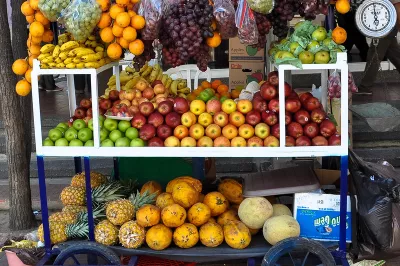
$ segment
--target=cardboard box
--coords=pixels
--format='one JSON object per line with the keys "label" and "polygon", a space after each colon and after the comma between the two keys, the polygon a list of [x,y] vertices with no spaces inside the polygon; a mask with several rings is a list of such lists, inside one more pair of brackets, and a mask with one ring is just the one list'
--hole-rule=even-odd
{"label": "cardboard box", "polygon": [[245,89],[246,85],[252,81],[260,82],[264,79],[265,73],[265,67],[264,62],[253,62],[244,61],[240,62],[229,62],[229,86],[230,90],[239,89]]}
{"label": "cardboard box", "polygon": [[331,185],[335,183],[340,177],[341,173],[341,171],[337,170],[318,169],[317,169],[313,169],[316,174],[319,180],[319,181],[322,186]]}
{"label": "cardboard box", "polygon": [[238,37],[234,38],[230,38],[229,41],[229,61],[256,61],[261,62],[265,61],[264,54],[264,49],[259,50],[250,46],[245,45],[241,43]]}
{"label": "cardboard box", "polygon": [[[309,193],[296,193],[295,196],[293,209],[294,217],[300,224],[300,237],[304,237],[322,241],[339,241],[340,225],[340,195]],[[347,200],[346,238],[346,242],[351,242],[351,232],[352,228],[351,215],[351,206],[350,197],[348,195]]]}
{"label": "cardboard box", "polygon": [[[338,125],[337,128],[338,131],[341,132],[341,99],[333,98],[335,99],[333,99],[327,103],[329,113],[332,109],[332,113]],[[352,124],[353,124],[352,111],[348,109],[348,124],[349,142],[349,146],[351,149],[353,145]],[[351,106],[352,104],[352,95],[349,91],[349,98],[348,105]],[[332,105],[332,107],[329,106]]]}

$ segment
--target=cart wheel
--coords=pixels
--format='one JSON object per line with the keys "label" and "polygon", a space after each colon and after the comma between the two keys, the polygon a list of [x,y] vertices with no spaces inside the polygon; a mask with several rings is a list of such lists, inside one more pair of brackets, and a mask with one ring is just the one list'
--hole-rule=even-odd
{"label": "cart wheel", "polygon": [[[265,255],[262,262],[262,266],[274,266],[278,265],[283,264],[280,259],[287,258],[286,260],[291,262],[291,264],[295,266],[299,265],[303,266],[307,265],[313,265],[335,266],[336,264],[334,259],[329,250],[323,246],[323,245],[316,241],[304,238],[289,238],[279,242],[268,251]],[[319,262],[313,264],[310,260],[317,261]],[[307,258],[309,261],[306,264]],[[304,256],[302,255],[307,254]]]}
{"label": "cart wheel", "polygon": [[118,256],[110,249],[103,245],[97,243],[91,242],[79,242],[62,249],[60,253],[54,261],[54,265],[120,265],[120,260]]}

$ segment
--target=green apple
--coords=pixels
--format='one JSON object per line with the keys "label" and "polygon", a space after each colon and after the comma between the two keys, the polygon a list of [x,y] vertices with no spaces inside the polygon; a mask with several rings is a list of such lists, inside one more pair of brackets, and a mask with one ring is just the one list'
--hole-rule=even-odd
{"label": "green apple", "polygon": [[55,146],[69,146],[69,145],[68,141],[64,138],[61,138],[56,141],[55,142]]}
{"label": "green apple", "polygon": [[66,131],[69,127],[67,123],[60,123],[55,127],[60,127],[65,129]]}
{"label": "green apple", "polygon": [[129,147],[130,145],[130,139],[126,137],[124,137],[117,139],[117,141],[115,143],[115,147]]}
{"label": "green apple", "polygon": [[330,59],[330,55],[329,52],[325,51],[320,51],[315,54],[315,63],[320,64],[325,64],[329,63]]}
{"label": "green apple", "polygon": [[115,143],[118,139],[123,137],[123,135],[121,131],[117,130],[112,130],[114,131],[111,131],[109,135],[109,139],[113,141]]}
{"label": "green apple", "polygon": [[282,59],[291,58],[295,58],[295,57],[291,52],[283,51],[285,52],[281,53],[280,58]]}
{"label": "green apple", "polygon": [[87,126],[84,120],[80,119],[78,119],[73,122],[73,127],[77,130],[79,131],[80,130],[87,127]]}
{"label": "green apple", "polygon": [[64,135],[64,134],[67,129],[66,129],[62,127],[57,127],[55,128],[59,130],[63,133],[63,137]]}
{"label": "green apple", "polygon": [[94,145],[94,141],[92,140],[88,140],[85,144],[84,146],[89,147],[93,147]]}
{"label": "green apple", "polygon": [[319,42],[325,40],[327,36],[327,32],[325,28],[323,27],[318,27],[312,34],[312,39],[317,41]]}
{"label": "green apple", "polygon": [[299,21],[301,22],[296,23],[294,28],[297,29],[305,22],[303,21]]}
{"label": "green apple", "polygon": [[105,139],[105,140],[101,142],[101,147],[114,147],[114,143],[113,141],[109,139]]}
{"label": "green apple", "polygon": [[312,49],[316,47],[319,47],[320,45],[318,41],[312,40],[307,46],[307,50],[308,50]]}
{"label": "green apple", "polygon": [[131,125],[130,121],[121,120],[118,124],[118,129],[122,132],[126,132],[128,128],[129,129],[131,126]]}
{"label": "green apple", "polygon": [[322,43],[323,45],[328,47],[332,42],[332,39],[330,38],[326,38],[325,41],[324,39]]}
{"label": "green apple", "polygon": [[78,137],[78,131],[74,128],[73,127],[69,128],[64,134],[64,137],[69,141],[74,140],[72,139],[77,139]]}
{"label": "green apple", "polygon": [[78,135],[78,139],[79,139],[83,142],[85,142],[89,140],[93,139],[93,131],[91,129],[87,128],[82,128],[84,129],[79,130]]}
{"label": "green apple", "polygon": [[139,137],[139,133],[137,129],[132,127],[131,127],[127,129],[125,133],[126,137],[130,139],[131,140],[135,138],[138,138]]}
{"label": "green apple", "polygon": [[222,96],[220,99],[221,104],[222,103],[229,98],[226,96]]}
{"label": "green apple", "polygon": [[43,141],[43,144],[41,145],[46,146],[54,146],[54,143],[51,139],[47,138]]}
{"label": "green apple", "polygon": [[298,56],[300,60],[302,63],[303,64],[312,64],[314,61],[314,56],[311,52],[307,51],[303,51],[298,55],[300,56]]}
{"label": "green apple", "polygon": [[279,49],[275,47],[271,48],[268,50],[268,55],[271,56],[279,51]]}
{"label": "green apple", "polygon": [[101,128],[100,131],[100,141],[102,141],[108,138],[109,132],[107,129],[103,128]]}
{"label": "green apple", "polygon": [[70,141],[69,146],[83,146],[83,142],[81,140],[77,139],[74,139]]}
{"label": "green apple", "polygon": [[274,56],[274,60],[281,59],[281,54],[285,52],[286,51],[277,51]]}
{"label": "green apple", "polygon": [[49,139],[53,141],[53,142],[58,140],[59,139],[63,137],[63,134],[59,129],[55,128],[50,130],[48,135]]}
{"label": "green apple", "polygon": [[139,138],[134,138],[136,139],[132,139],[130,143],[130,146],[133,147],[143,147],[145,146],[145,142],[141,139]]}
{"label": "green apple", "polygon": [[293,54],[300,45],[298,42],[291,42],[289,48],[291,53]]}
{"label": "green apple", "polygon": [[118,123],[117,121],[113,119],[108,118],[106,119],[105,120],[103,124],[106,129],[111,132],[112,131],[117,129],[118,127]]}
{"label": "green apple", "polygon": [[99,115],[99,119],[103,124],[106,118],[104,115]]}
{"label": "green apple", "polygon": [[[88,129],[89,127],[92,131],[93,130],[93,118],[89,120],[88,123]],[[103,121],[105,120],[101,120],[99,117],[99,127],[102,128],[103,126]]]}

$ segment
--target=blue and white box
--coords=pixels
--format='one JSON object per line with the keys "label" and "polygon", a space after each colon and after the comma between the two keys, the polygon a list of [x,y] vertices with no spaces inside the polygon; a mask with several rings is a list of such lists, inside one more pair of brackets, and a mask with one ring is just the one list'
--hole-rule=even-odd
{"label": "blue and white box", "polygon": [[[304,237],[322,241],[338,241],[340,233],[340,195],[312,193],[296,193],[294,201],[294,218],[300,223],[300,237]],[[348,195],[347,200],[346,231],[346,241],[351,243],[351,219],[351,205],[350,198]]]}

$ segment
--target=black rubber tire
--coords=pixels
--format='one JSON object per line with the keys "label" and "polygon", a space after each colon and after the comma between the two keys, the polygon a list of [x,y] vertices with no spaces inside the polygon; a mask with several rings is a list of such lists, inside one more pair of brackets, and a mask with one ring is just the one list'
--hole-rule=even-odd
{"label": "black rubber tire", "polygon": [[82,254],[92,254],[103,259],[107,265],[120,265],[120,259],[115,252],[103,245],[93,242],[84,241],[86,242],[75,243],[63,249],[62,249],[60,253],[54,261],[54,265],[64,265],[64,264],[68,258],[71,258],[71,255]]}
{"label": "black rubber tire", "polygon": [[318,242],[314,240],[303,238],[289,238],[279,242],[268,251],[265,255],[262,262],[262,266],[275,266],[276,262],[278,261],[280,257],[286,254],[291,250],[295,249],[308,251],[316,256],[321,260],[321,264],[325,266],[335,266],[336,264],[334,259],[332,255],[328,249]]}

